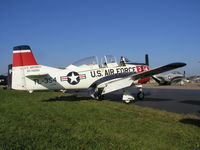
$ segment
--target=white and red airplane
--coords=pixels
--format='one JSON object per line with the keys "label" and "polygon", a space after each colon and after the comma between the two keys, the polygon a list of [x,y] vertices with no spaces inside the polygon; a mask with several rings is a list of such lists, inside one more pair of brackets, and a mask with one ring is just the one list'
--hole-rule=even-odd
{"label": "white and red airplane", "polygon": [[35,59],[30,46],[27,45],[15,46],[13,50],[12,75],[12,89],[19,90],[26,90],[30,92],[30,93],[37,90],[61,90],[63,91],[74,90],[78,91],[85,90],[89,92],[91,97],[98,99],[102,99],[105,94],[122,89],[123,89],[123,95],[122,100],[126,103],[130,103],[135,99],[133,95],[132,96],[129,90],[129,87],[134,86],[138,89],[137,98],[142,99],[144,98],[144,94],[142,91],[142,84],[150,80],[150,76],[181,67],[185,66],[185,63],[173,63],[150,70],[148,63],[148,56],[145,63],[133,63],[124,57],[121,57],[119,65],[116,61],[115,57],[111,56],[104,56],[100,61],[95,57],[89,57],[76,62],[70,65],[63,69],[50,67],[41,65],[38,64]]}

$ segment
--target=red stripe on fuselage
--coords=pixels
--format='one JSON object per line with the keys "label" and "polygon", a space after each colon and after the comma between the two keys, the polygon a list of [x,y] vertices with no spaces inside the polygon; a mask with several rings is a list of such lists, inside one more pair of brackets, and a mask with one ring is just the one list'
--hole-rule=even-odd
{"label": "red stripe on fuselage", "polygon": [[20,53],[13,53],[13,67],[23,66],[27,66],[38,65],[34,57],[32,52],[24,52]]}

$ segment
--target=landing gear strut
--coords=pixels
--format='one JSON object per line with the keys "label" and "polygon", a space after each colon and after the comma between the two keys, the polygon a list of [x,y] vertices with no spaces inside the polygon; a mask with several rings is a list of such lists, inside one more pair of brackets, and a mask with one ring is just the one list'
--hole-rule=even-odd
{"label": "landing gear strut", "polygon": [[139,100],[143,100],[144,98],[144,93],[142,91],[142,85],[138,85],[136,86],[139,92],[138,91],[137,97]]}
{"label": "landing gear strut", "polygon": [[104,99],[104,95],[102,95],[102,89],[98,89],[94,91],[91,95],[92,97],[99,101],[102,101]]}

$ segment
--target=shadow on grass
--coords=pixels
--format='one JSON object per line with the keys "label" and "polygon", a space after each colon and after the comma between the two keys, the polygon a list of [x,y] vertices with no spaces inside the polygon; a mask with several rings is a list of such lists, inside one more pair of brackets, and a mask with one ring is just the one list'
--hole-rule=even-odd
{"label": "shadow on grass", "polygon": [[181,123],[186,124],[194,125],[195,126],[200,127],[200,120],[198,119],[193,119],[187,118],[189,119],[184,119],[180,120]]}
{"label": "shadow on grass", "polygon": [[61,96],[53,98],[52,98],[45,100],[40,101],[43,102],[48,102],[63,101],[67,101],[71,102],[76,101],[91,100],[93,100],[89,97],[79,97],[72,95],[70,96]]}

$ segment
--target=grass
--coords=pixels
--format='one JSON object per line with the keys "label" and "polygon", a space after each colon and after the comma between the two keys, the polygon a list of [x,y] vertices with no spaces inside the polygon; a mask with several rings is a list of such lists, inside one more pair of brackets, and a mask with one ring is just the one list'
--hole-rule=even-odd
{"label": "grass", "polygon": [[101,102],[82,98],[55,92],[37,92],[30,94],[26,92],[18,91],[12,91],[0,90],[0,150],[30,150],[38,150],[42,149],[55,150],[61,150],[65,149],[70,150],[92,150],[96,149],[101,150],[107,150],[111,149],[116,150],[155,150],[159,149],[166,150],[196,150],[200,149],[200,117],[189,115],[182,115],[131,105],[127,105],[106,100]]}

